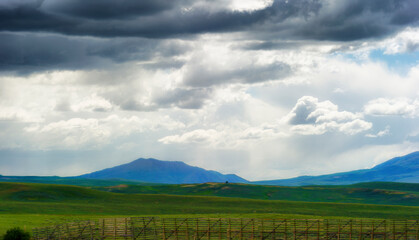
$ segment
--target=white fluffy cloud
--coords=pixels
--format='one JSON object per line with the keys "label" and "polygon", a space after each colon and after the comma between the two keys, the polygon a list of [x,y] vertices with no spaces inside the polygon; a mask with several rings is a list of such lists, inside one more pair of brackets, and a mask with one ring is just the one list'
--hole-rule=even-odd
{"label": "white fluffy cloud", "polygon": [[222,132],[219,132],[213,129],[207,129],[209,130],[202,129],[199,129],[179,135],[177,135],[167,136],[159,140],[161,142],[165,144],[181,143],[182,144],[213,144],[219,140],[223,135],[226,135]]}
{"label": "white fluffy cloud", "polygon": [[44,118],[43,118],[38,114],[32,112],[22,108],[16,108],[12,107],[0,106],[0,121],[14,121],[30,123],[33,122],[40,122],[44,121]]}
{"label": "white fluffy cloud", "polygon": [[79,102],[71,106],[72,110],[77,112],[81,111],[100,112],[106,112],[112,110],[112,104],[107,100],[102,97],[98,96],[95,94],[92,95],[83,99]]}
{"label": "white fluffy cloud", "polygon": [[292,125],[291,130],[299,134],[308,135],[316,135],[323,134],[329,131],[338,131],[346,134],[353,135],[367,130],[372,127],[372,123],[366,121],[362,119],[362,115],[353,113],[346,111],[339,111],[338,106],[329,101],[320,102],[317,98],[310,96],[304,96],[299,99],[294,107],[288,115],[282,120]]}
{"label": "white fluffy cloud", "polygon": [[411,53],[418,50],[419,48],[419,28],[415,28],[409,27],[403,31],[399,33],[393,37],[389,39],[384,40],[380,45],[381,47],[385,49],[385,53],[388,54],[407,53]]}
{"label": "white fluffy cloud", "polygon": [[104,118],[90,118],[86,119],[78,118],[74,118],[67,120],[63,120],[46,124],[37,124],[24,128],[27,133],[34,135],[33,141],[37,141],[37,146],[43,149],[63,149],[94,148],[101,147],[120,137],[129,135],[134,133],[151,131],[166,130],[172,130],[184,127],[184,124],[173,120],[166,116],[156,122],[149,119],[141,119],[137,116],[127,117],[120,117],[116,115],[111,115]]}
{"label": "white fluffy cloud", "polygon": [[391,115],[395,115],[410,118],[415,118],[419,117],[419,100],[417,99],[414,100],[406,98],[395,98],[391,99],[387,98],[380,98],[369,101],[365,106],[364,109],[365,114],[372,115],[380,116]]}
{"label": "white fluffy cloud", "polygon": [[390,128],[389,126],[385,126],[387,127],[383,130],[382,130],[375,134],[367,134],[364,136],[372,138],[382,137],[388,135],[390,132]]}
{"label": "white fluffy cloud", "polygon": [[264,8],[272,4],[273,2],[273,0],[232,0],[231,2],[230,0],[230,5],[231,9],[235,10],[244,11],[250,11]]}
{"label": "white fluffy cloud", "polygon": [[242,149],[252,143],[252,141],[261,142],[287,136],[285,133],[279,131],[277,126],[273,125],[272,126],[264,125],[258,127],[236,128],[238,127],[224,126],[221,130],[211,129],[198,129],[186,132],[186,133],[167,136],[159,139],[159,142],[166,144],[190,144],[199,145],[200,147],[218,149]]}

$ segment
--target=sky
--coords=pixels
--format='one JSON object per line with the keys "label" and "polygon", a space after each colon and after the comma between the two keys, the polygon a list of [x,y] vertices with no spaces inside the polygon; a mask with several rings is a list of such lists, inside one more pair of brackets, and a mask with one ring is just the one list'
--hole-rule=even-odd
{"label": "sky", "polygon": [[315,175],[369,168],[391,158],[419,150],[419,13],[419,0],[118,0],[1,0],[0,5],[0,175],[74,176],[129,162],[139,158],[152,158],[171,161],[182,161],[188,164],[225,173],[234,173],[249,180],[283,179],[303,175]]}

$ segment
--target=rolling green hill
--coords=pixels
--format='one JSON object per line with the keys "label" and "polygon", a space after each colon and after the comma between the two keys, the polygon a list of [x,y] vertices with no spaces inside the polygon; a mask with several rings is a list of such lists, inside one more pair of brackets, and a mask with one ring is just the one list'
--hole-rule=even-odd
{"label": "rolling green hill", "polygon": [[121,185],[105,187],[97,187],[96,189],[112,192],[121,193],[161,194],[184,195],[215,196],[245,198],[254,199],[277,200],[316,202],[364,203],[375,204],[419,206],[419,184],[391,183],[367,183],[345,186],[316,186],[294,187],[266,186],[244,184],[207,183],[203,184],[165,185],[142,186],[138,185]]}
{"label": "rolling green hill", "polygon": [[182,196],[155,194],[123,194],[106,192],[83,187],[59,185],[16,183],[0,183],[0,205],[1,213],[6,214],[74,214],[111,215],[134,215],[185,214],[228,214],[263,213],[296,214],[322,216],[372,217],[377,218],[419,218],[419,207],[405,206],[372,205],[358,204],[324,203],[260,200],[237,198],[229,198],[206,196]]}
{"label": "rolling green hill", "polygon": [[52,184],[60,184],[82,186],[87,186],[99,190],[117,193],[162,194],[181,195],[212,196],[231,197],[270,200],[284,200],[297,201],[320,202],[361,203],[397,205],[419,206],[419,184],[411,183],[377,182],[358,183],[358,184],[338,186],[334,185],[322,186],[311,186],[293,187],[271,186],[244,184],[232,184],[216,183],[172,185],[166,184],[145,183],[132,181],[120,180],[106,180],[51,177],[0,177],[0,181],[11,182],[45,183]]}
{"label": "rolling green hill", "polygon": [[39,176],[0,176],[0,182],[10,182],[33,183],[56,184],[70,185],[81,186],[112,186],[122,184],[134,184],[149,185],[153,185],[153,183],[147,183],[138,181],[134,181],[118,179],[89,179],[70,177],[63,177],[53,176],[49,177]]}
{"label": "rolling green hill", "polygon": [[[16,226],[31,228],[42,225],[78,219],[90,219],[123,216],[155,216],[204,217],[208,216],[219,217],[275,218],[366,218],[389,219],[419,219],[419,206],[401,206],[362,204],[304,202],[294,201],[268,200],[206,196],[195,196],[152,194],[128,194],[107,192],[78,186],[30,183],[0,183],[0,235],[10,228]],[[249,189],[248,196],[253,194]]]}

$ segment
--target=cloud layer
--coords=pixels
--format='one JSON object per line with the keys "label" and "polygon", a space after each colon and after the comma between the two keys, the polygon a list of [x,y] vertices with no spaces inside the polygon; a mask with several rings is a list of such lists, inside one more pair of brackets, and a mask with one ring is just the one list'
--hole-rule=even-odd
{"label": "cloud layer", "polygon": [[[1,174],[19,175],[56,174],[75,175],[127,162],[139,157],[152,157],[167,160],[177,160],[227,173],[233,172],[251,180],[283,178],[306,174],[319,174],[370,167],[388,158],[417,150],[419,106],[419,64],[419,2],[415,0],[194,0],[122,0],[117,2],[109,0],[2,0],[0,4],[0,164]],[[31,166],[31,172],[15,166]]]}
{"label": "cloud layer", "polygon": [[136,1],[128,0],[118,3],[111,1],[90,1],[87,5],[84,1],[26,0],[24,1],[4,1],[0,7],[1,24],[0,29],[4,31],[37,31],[52,32],[71,35],[85,35],[105,37],[122,36],[151,37],[160,37],[176,36],[186,34],[213,33],[231,31],[242,31],[261,32],[263,36],[273,32],[280,36],[328,40],[351,40],[381,36],[395,31],[399,28],[417,22],[418,18],[416,11],[419,5],[415,0],[355,1],[341,1],[337,3],[333,1],[305,0],[288,1],[284,0],[274,0],[270,6],[252,11],[235,11],[220,6],[227,1],[189,1],[185,0],[165,1]]}

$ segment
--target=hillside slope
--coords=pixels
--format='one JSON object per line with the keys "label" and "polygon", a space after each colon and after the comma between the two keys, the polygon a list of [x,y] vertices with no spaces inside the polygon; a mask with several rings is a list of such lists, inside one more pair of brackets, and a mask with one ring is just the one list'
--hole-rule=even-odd
{"label": "hillside slope", "polygon": [[0,215],[5,214],[43,214],[76,215],[149,215],[172,214],[180,215],[189,214],[260,214],[264,216],[268,214],[285,214],[319,216],[331,216],[398,219],[419,219],[419,207],[411,206],[398,206],[363,204],[323,203],[263,200],[258,200],[238,198],[230,198],[203,196],[181,196],[154,194],[121,194],[105,192],[82,187],[58,185],[20,183],[0,183]]}
{"label": "hillside slope", "polygon": [[261,181],[253,182],[254,184],[269,185],[294,186],[313,185],[341,185],[358,183],[363,182],[373,182],[377,181],[384,182],[396,182],[419,183],[419,151],[407,155],[391,159],[370,169],[359,170],[347,172],[332,174],[317,176],[303,176],[295,178],[278,180]]}
{"label": "hillside slope", "polygon": [[27,183],[32,183],[55,184],[67,185],[80,186],[112,186],[124,184],[147,185],[153,185],[153,183],[147,183],[133,180],[111,179],[90,179],[74,177],[69,177],[47,176],[0,176],[0,182],[4,182]]}
{"label": "hillside slope", "polygon": [[317,186],[297,187],[267,186],[244,184],[205,183],[205,184],[167,185],[154,185],[150,186],[132,185],[123,185],[103,187],[96,187],[96,189],[118,193],[164,194],[179,195],[211,196],[230,197],[272,200],[303,201],[308,202],[327,202],[380,204],[391,205],[419,206],[419,184],[405,183],[367,183],[357,185],[339,186]]}
{"label": "hillside slope", "polygon": [[145,159],[141,158],[132,162],[92,173],[79,176],[80,178],[97,179],[122,179],[133,180],[152,183],[167,183],[171,184],[194,183],[217,182],[225,182],[244,183],[248,181],[234,174],[229,174],[225,175],[215,171],[211,171],[188,165],[182,162],[163,161],[154,159]]}

